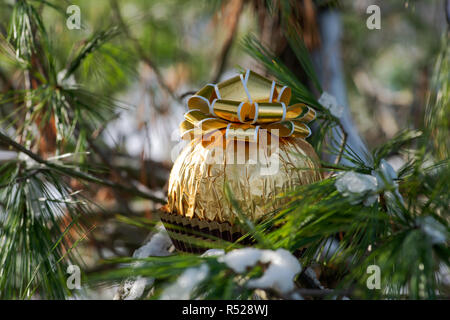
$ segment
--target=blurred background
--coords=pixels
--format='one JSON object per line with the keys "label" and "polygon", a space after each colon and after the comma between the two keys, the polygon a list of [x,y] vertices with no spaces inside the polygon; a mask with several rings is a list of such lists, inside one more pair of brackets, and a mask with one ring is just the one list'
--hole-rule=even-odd
{"label": "blurred background", "polygon": [[[70,55],[85,43],[94,30],[117,28],[120,33],[88,57],[76,73],[63,81],[83,85],[95,94],[110,97],[120,107],[107,114],[108,121],[99,124],[90,139],[95,141],[95,150],[85,149],[92,153],[84,160],[98,168],[104,176],[114,181],[134,179],[163,199],[171,166],[181,146],[177,129],[187,109],[186,99],[204,85],[225,79],[248,67],[269,77],[267,71],[247,54],[242,39],[251,33],[286,63],[298,77],[308,83],[280,29],[279,15],[268,9],[265,0],[213,0],[209,1],[187,0],[97,0],[57,1],[58,8],[79,5],[81,16],[81,29],[69,30],[66,25],[67,16],[49,6],[42,6],[42,16],[55,57],[55,66],[62,80],[67,67],[65,63]],[[430,79],[447,25],[444,1],[420,0],[383,1],[379,0],[337,1],[296,1],[295,14],[302,26],[304,40],[310,52],[324,88],[334,94],[342,105],[350,111],[352,123],[369,150],[393,137],[402,129],[422,128]],[[99,271],[98,260],[118,256],[131,256],[147,237],[147,230],[121,222],[117,215],[152,218],[152,213],[160,204],[147,200],[137,200],[107,187],[90,186],[86,195],[97,204],[83,222],[87,236],[79,247],[88,273]],[[0,59],[0,91],[6,92],[17,85],[21,78],[21,72]],[[371,30],[366,26],[368,5],[380,6],[381,29]],[[44,157],[54,152],[55,147],[45,135],[53,135],[50,124],[35,151]],[[0,31],[4,34],[11,16],[11,1],[2,0]],[[398,168],[404,161],[401,154],[392,156],[390,162]],[[9,108],[2,108],[3,128],[12,130],[6,116]],[[91,293],[99,298],[111,298],[112,291]],[[10,151],[3,150],[0,155],[4,160],[11,156]],[[77,189],[77,181],[71,181],[71,186]]]}

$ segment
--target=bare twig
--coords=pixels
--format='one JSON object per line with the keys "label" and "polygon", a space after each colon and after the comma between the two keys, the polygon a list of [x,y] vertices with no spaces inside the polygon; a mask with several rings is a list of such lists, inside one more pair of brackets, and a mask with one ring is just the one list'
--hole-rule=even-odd
{"label": "bare twig", "polygon": [[42,168],[38,168],[40,169],[36,169],[32,170],[28,173],[26,175],[17,177],[12,181],[11,182],[0,185],[0,189],[5,188],[9,186],[13,183],[17,183],[26,180],[31,177],[35,175],[41,171],[42,171]]}
{"label": "bare twig", "polygon": [[[122,171],[117,169],[116,167],[111,164],[110,159],[95,143],[90,137],[87,137],[87,141],[89,145],[99,156],[102,161],[115,175],[119,177],[123,180],[128,180],[122,172]],[[121,206],[122,209],[128,213],[132,213],[128,205],[127,201],[126,201],[121,197],[120,196],[117,190],[113,189],[114,192],[117,199],[116,198],[117,203]]]}
{"label": "bare twig", "polygon": [[[100,158],[103,163],[119,178],[124,181],[128,181],[138,189],[146,189],[147,187],[137,179],[130,175],[127,171],[122,169],[115,166],[111,160],[111,152],[108,150],[104,150],[97,145],[90,137],[87,137],[87,141],[89,145]],[[132,213],[126,201],[123,200],[119,195],[116,189],[112,188],[116,194],[118,203],[119,203],[123,210],[125,210],[129,213]]]}

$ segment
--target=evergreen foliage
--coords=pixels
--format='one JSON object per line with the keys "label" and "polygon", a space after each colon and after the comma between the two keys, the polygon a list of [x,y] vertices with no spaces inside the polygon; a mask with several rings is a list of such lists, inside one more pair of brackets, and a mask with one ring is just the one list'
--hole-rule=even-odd
{"label": "evergreen foliage", "polygon": [[[261,44],[255,36],[247,36],[242,43],[245,51],[262,64],[275,79],[293,89],[293,102],[303,102],[318,110],[320,127],[310,141],[319,153],[330,153],[349,160],[352,166],[321,161],[327,179],[278,196],[289,199],[280,211],[270,213],[264,221],[256,223],[246,220],[244,212],[238,215],[239,222],[255,242],[254,247],[273,250],[284,248],[295,254],[304,269],[296,279],[296,291],[287,296],[271,290],[265,292],[269,298],[293,298],[295,292],[306,298],[313,294],[309,290],[321,289],[320,298],[393,298],[432,299],[449,297],[450,291],[442,276],[450,267],[449,185],[450,181],[448,120],[449,116],[449,66],[448,31],[444,36],[434,72],[423,130],[406,130],[371,152],[372,163],[367,163],[346,144],[345,133],[339,119],[317,101],[323,91],[302,39],[298,37],[298,26],[288,24],[283,26],[284,33],[301,67],[312,83],[314,90],[310,90],[275,54]],[[76,254],[76,247],[88,233],[78,223],[81,216],[88,214],[93,206],[83,194],[70,186],[72,181],[102,185],[159,203],[165,201],[133,184],[120,184],[102,177],[105,166],[88,164],[87,151],[93,150],[90,138],[96,129],[111,120],[115,112],[124,105],[107,94],[100,94],[90,87],[71,81],[73,74],[85,79],[93,75],[100,79],[105,71],[120,84],[120,79],[130,72],[137,60],[132,52],[122,52],[113,41],[125,31],[121,27],[112,26],[96,30],[68,55],[68,59],[60,59],[60,54],[42,20],[42,9],[62,10],[52,2],[19,0],[0,4],[11,12],[6,35],[0,31],[0,66],[6,70],[19,70],[21,75],[17,85],[0,94],[0,145],[18,153],[17,158],[0,163],[0,298],[30,298],[36,294],[43,298],[64,299],[72,294],[66,287],[67,266],[73,263],[82,264],[82,257]],[[243,273],[236,273],[214,256],[205,257],[185,254],[176,254],[168,257],[122,258],[104,262],[117,267],[110,271],[92,276],[92,283],[110,284],[132,276],[152,277],[156,280],[152,298],[156,298],[187,269],[207,264],[209,272],[192,293],[190,298],[213,299],[252,299],[256,291],[245,284],[264,273],[265,265],[259,264]],[[343,194],[337,187],[337,181],[347,172],[376,176],[379,182],[374,194],[377,200],[369,205]],[[388,155],[400,152],[408,159],[394,178],[388,176],[383,166]],[[366,287],[367,267],[377,265],[382,271],[381,290],[371,290]],[[306,271],[308,267],[319,268],[327,281],[325,289],[312,285]],[[118,220],[141,227],[153,229],[155,223],[142,219],[121,216]],[[218,245],[227,251],[243,247],[239,242]],[[289,15],[289,1],[282,1],[282,15]],[[40,147],[42,135],[53,140],[45,147]],[[332,128],[341,128],[342,136],[332,134]],[[233,203],[233,191],[227,190],[228,199]],[[272,2],[268,0],[269,10],[276,10]]]}

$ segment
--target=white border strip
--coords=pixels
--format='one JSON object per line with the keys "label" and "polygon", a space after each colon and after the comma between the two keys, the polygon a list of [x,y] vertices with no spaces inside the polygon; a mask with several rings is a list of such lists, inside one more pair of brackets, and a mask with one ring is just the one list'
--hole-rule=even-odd
{"label": "white border strip", "polygon": [[243,106],[245,102],[241,102],[238,107],[237,111],[237,115],[240,122],[243,123],[245,122],[241,119],[241,112],[242,106]]}
{"label": "white border strip", "polygon": [[314,115],[313,114],[313,119],[311,119],[311,121],[316,119],[317,113],[315,109],[311,108],[308,106],[308,112],[311,111],[312,111]]}
{"label": "white border strip", "polygon": [[289,135],[290,136],[294,133],[295,129],[295,126],[293,122],[291,121],[287,121],[292,124],[290,125],[292,126],[291,131]]}
{"label": "white border strip", "polygon": [[304,138],[309,138],[307,137],[311,136],[312,132],[308,125],[305,125],[306,127],[309,131],[309,134]]}
{"label": "white border strip", "polygon": [[240,78],[243,85],[243,87],[245,91],[250,103],[253,103],[252,99],[247,87],[248,75],[249,75],[249,71],[248,69],[245,77],[247,78],[245,80],[244,77],[241,73],[240,76]]}
{"label": "white border strip", "polygon": [[253,122],[250,124],[254,124],[258,121],[259,107],[259,106],[257,102],[254,103],[255,109],[255,116]]}
{"label": "white border strip", "polygon": [[214,88],[217,98],[217,99],[221,99],[221,97],[219,89],[217,84],[210,83],[206,85],[208,86],[212,86]]}
{"label": "white border strip", "polygon": [[219,99],[214,99],[210,105],[209,106],[209,110],[210,114],[211,114],[216,117],[219,117],[215,114],[214,110],[214,106],[215,102]]}
{"label": "white border strip", "polygon": [[278,95],[277,101],[280,102],[280,99],[285,89],[289,87],[285,86],[283,86]]}
{"label": "white border strip", "polygon": [[281,122],[285,121],[286,117],[287,109],[285,103],[281,103],[283,108],[283,114],[282,118],[280,122]]}
{"label": "white border strip", "polygon": [[180,136],[182,137],[180,138],[184,138],[186,135],[195,130],[195,128],[194,128],[187,130],[183,132]]}
{"label": "white border strip", "polygon": [[272,103],[274,93],[275,89],[276,83],[273,79],[272,81],[271,90],[269,100],[270,103]]}
{"label": "white border strip", "polygon": [[245,79],[245,84],[247,84],[249,77],[250,73],[250,69],[248,69],[246,70]]}
{"label": "white border strip", "polygon": [[192,112],[195,111],[203,112],[199,109],[191,109],[189,110],[186,112],[185,112],[183,116],[184,116],[185,119],[187,117],[185,116]]}
{"label": "white border strip", "polygon": [[228,139],[229,131],[231,124],[230,122],[227,126],[225,134],[225,138]]}
{"label": "white border strip", "polygon": [[204,122],[208,120],[217,120],[217,118],[206,118],[201,120],[196,124],[196,128],[197,127],[201,128],[203,123]]}
{"label": "white border strip", "polygon": [[[190,97],[189,100],[195,97],[195,98],[199,98],[203,100],[207,103],[207,104],[209,108],[210,104],[209,100],[202,96],[198,95],[194,95]],[[194,110],[196,109],[191,109]]]}
{"label": "white border strip", "polygon": [[258,134],[260,126],[258,125],[256,125],[254,131],[255,129],[253,140],[256,141],[258,140]]}

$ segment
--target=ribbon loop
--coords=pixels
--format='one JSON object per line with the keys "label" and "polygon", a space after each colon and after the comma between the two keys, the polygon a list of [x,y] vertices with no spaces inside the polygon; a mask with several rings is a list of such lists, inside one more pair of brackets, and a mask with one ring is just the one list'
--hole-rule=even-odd
{"label": "ribbon loop", "polygon": [[204,134],[217,130],[225,130],[226,137],[241,140],[258,140],[258,128],[266,129],[273,134],[283,137],[293,136],[306,139],[311,133],[309,127],[305,124],[313,120],[316,114],[314,110],[303,103],[297,103],[288,107],[291,97],[291,88],[283,86],[254,72],[247,70],[245,74],[239,75],[217,84],[207,84],[188,100],[189,111],[185,114],[185,119],[180,126],[181,135],[185,139],[192,138],[193,132],[197,129]]}
{"label": "ribbon loop", "polygon": [[276,103],[262,102],[257,104],[258,108],[257,117],[254,117],[255,123],[261,124],[266,123],[270,123],[280,121],[284,121],[286,117],[286,105],[283,103]]}
{"label": "ribbon loop", "polygon": [[251,106],[249,103],[229,100],[217,100],[214,105],[213,110],[214,114],[218,117],[231,122],[244,122],[245,117],[248,112],[248,110]]}

